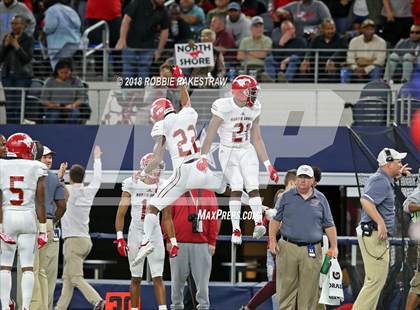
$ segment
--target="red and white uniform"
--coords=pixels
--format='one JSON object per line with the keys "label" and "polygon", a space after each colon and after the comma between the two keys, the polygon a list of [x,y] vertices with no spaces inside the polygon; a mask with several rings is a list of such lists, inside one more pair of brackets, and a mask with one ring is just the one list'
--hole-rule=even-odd
{"label": "red and white uniform", "polygon": [[5,160],[0,160],[0,188],[2,192],[3,226],[4,233],[15,239],[17,243],[12,245],[1,242],[1,260],[0,265],[12,267],[16,248],[19,247],[20,262],[22,267],[33,267],[34,253],[38,231],[38,223],[35,206],[35,199],[38,180],[40,177],[47,176],[48,168],[42,163],[38,161],[21,159]]}
{"label": "red and white uniform", "polygon": [[204,189],[218,189],[221,185],[221,180],[214,175],[208,168],[204,171],[199,171],[196,166],[197,162],[200,157],[200,144],[197,138],[196,124],[198,116],[196,111],[191,107],[184,107],[177,113],[170,113],[162,120],[155,123],[151,133],[152,137],[164,136],[166,140],[166,146],[171,156],[173,167],[173,173],[171,177],[163,183],[156,194],[151,200],[151,204],[161,210],[168,206],[180,197],[185,192],[191,189],[201,188]]}
{"label": "red and white uniform", "polygon": [[254,147],[251,143],[251,132],[254,120],[261,114],[261,103],[257,100],[251,108],[247,106],[243,107],[239,107],[232,98],[224,98],[214,101],[210,112],[224,120],[218,129],[218,133],[220,138],[219,159],[224,174],[233,191],[243,191],[244,185],[248,192],[259,188],[259,162],[257,154]]}
{"label": "red and white uniform", "polygon": [[[132,263],[136,257],[144,234],[143,226],[147,208],[149,202],[157,190],[157,184],[147,184],[139,180],[135,181],[131,176],[123,181],[122,186],[122,191],[129,193],[131,197],[131,221],[128,234],[128,258],[130,265],[130,269],[132,277],[142,277],[144,261],[133,268]],[[151,240],[155,249],[152,253],[147,256],[152,278],[162,276],[164,265],[165,252],[162,233],[159,229],[157,233],[152,235]]]}

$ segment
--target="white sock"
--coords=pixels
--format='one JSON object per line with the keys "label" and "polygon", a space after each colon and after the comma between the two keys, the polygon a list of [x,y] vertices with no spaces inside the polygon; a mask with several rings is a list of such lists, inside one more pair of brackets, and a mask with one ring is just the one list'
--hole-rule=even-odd
{"label": "white sock", "polygon": [[241,197],[241,202],[244,204],[249,205],[249,199],[250,199],[248,194],[244,191],[243,190]]}
{"label": "white sock", "polygon": [[34,284],[34,273],[31,271],[26,271],[22,273],[21,285],[22,293],[22,309],[29,309],[31,302]]}
{"label": "white sock", "polygon": [[150,241],[152,235],[154,230],[158,224],[158,216],[152,213],[147,213],[144,220],[144,234],[142,242],[143,245],[149,241]]}
{"label": "white sock", "polygon": [[252,211],[255,224],[263,222],[262,221],[262,201],[260,197],[253,197],[249,199],[249,205]]}
{"label": "white sock", "polygon": [[167,310],[167,306],[165,305],[159,305],[158,308],[158,310]]}
{"label": "white sock", "polygon": [[240,225],[241,205],[241,201],[234,200],[230,200],[229,203],[229,207],[231,219],[232,227],[232,231],[239,229],[240,231]]}
{"label": "white sock", "polygon": [[0,284],[1,282],[0,298],[2,306],[2,309],[9,309],[9,305],[11,289],[12,285],[11,271],[5,270],[1,270],[0,273]]}

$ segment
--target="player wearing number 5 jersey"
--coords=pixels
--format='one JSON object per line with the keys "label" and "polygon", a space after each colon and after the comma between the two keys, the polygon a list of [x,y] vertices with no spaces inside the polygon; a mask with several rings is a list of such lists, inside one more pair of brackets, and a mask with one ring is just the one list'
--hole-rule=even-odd
{"label": "player wearing number 5 jersey", "polygon": [[[170,205],[188,190],[200,188],[205,189],[222,189],[224,192],[224,187],[220,179],[215,176],[210,170],[203,166],[200,157],[200,145],[197,139],[196,124],[198,115],[195,110],[191,107],[190,100],[186,86],[181,86],[180,93],[180,99],[182,107],[177,114],[172,104],[168,99],[157,99],[152,103],[151,112],[151,118],[155,123],[151,134],[155,141],[153,159],[147,167],[140,174],[141,178],[146,178],[161,161],[166,147],[170,154],[173,166],[173,173],[169,179],[165,181],[152,198],[144,222],[144,235],[141,247],[137,256],[133,263],[133,267],[137,265],[141,262],[143,258],[154,250],[154,246],[150,241],[153,235],[158,233],[158,212]],[[183,75],[178,66],[175,66],[172,71],[172,75],[177,78]]]}
{"label": "player wearing number 5 jersey", "polygon": [[[152,175],[148,177],[143,181],[139,179],[137,174],[124,180],[122,186],[122,194],[117,213],[115,225],[117,234],[117,240],[113,243],[116,243],[119,254],[124,257],[128,256],[128,260],[130,265],[131,277],[130,296],[131,294],[131,309],[138,310],[138,303],[140,292],[140,285],[143,272],[144,261],[134,267],[131,265],[138,253],[140,244],[144,234],[144,220],[148,203],[157,190],[160,176],[164,167],[164,161],[160,166],[152,172]],[[156,299],[160,309],[166,309],[166,302],[165,287],[162,278],[164,263],[165,252],[163,242],[163,238],[160,228],[157,233],[152,236],[150,241],[154,244],[155,250],[147,256],[148,262],[150,268],[155,291]],[[169,233],[173,247],[171,255],[176,255],[176,251],[178,247],[174,238],[174,231],[170,209],[170,207],[163,212],[163,220],[166,229]],[[131,221],[128,234],[128,245],[123,236],[124,218],[127,211],[131,204]],[[153,157],[153,153],[148,153],[141,158],[140,163],[140,172],[145,169]]]}
{"label": "player wearing number 5 jersey", "polygon": [[241,244],[240,218],[241,204],[240,199],[244,185],[250,197],[249,202],[255,222],[254,237],[260,238],[267,232],[262,222],[262,201],[259,194],[259,164],[258,157],[263,161],[272,180],[277,183],[279,179],[277,172],[271,164],[269,160],[260,130],[259,121],[261,110],[261,105],[257,98],[259,87],[257,82],[253,77],[246,75],[240,75],[232,81],[232,91],[233,97],[219,99],[214,102],[211,109],[213,116],[208,127],[207,134],[202,147],[202,157],[204,161],[217,132],[220,138],[219,159],[224,174],[232,190],[229,205],[233,232],[232,237],[232,243]]}
{"label": "player wearing number 5 jersey", "polygon": [[0,159],[0,206],[1,238],[0,281],[1,285],[0,294],[2,309],[9,309],[9,303],[12,284],[11,272],[17,247],[18,248],[22,273],[21,287],[22,291],[22,309],[28,310],[31,302],[34,283],[33,265],[34,261],[34,249],[38,240],[38,249],[47,243],[46,211],[44,203],[45,180],[48,170],[45,164],[34,160],[36,147],[34,142],[27,134],[17,133],[9,137],[6,144],[8,160]]}

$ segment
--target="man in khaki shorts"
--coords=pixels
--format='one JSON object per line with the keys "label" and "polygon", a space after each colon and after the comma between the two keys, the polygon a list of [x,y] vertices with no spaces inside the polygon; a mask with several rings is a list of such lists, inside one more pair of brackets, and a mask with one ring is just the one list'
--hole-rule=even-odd
{"label": "man in khaki shorts", "polygon": [[[410,282],[411,288],[407,297],[406,310],[415,310],[420,303],[420,243],[418,243],[417,250],[417,269],[414,276]],[[407,198],[404,202],[404,211],[408,213],[412,216],[412,221],[418,225],[420,220],[420,181],[418,186]],[[416,226],[417,228],[420,226]]]}

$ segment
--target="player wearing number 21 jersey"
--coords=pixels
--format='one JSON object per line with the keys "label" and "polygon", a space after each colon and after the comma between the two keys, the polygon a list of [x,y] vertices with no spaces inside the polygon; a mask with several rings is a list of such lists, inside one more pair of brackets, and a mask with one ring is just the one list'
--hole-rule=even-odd
{"label": "player wearing number 21 jersey", "polygon": [[272,180],[277,183],[279,179],[277,172],[270,163],[260,131],[259,118],[261,111],[261,104],[257,98],[259,90],[258,82],[252,77],[247,75],[241,75],[232,80],[232,91],[233,97],[219,99],[214,102],[211,109],[213,116],[208,127],[207,134],[202,147],[202,157],[204,161],[217,132],[220,138],[219,159],[224,175],[232,190],[229,205],[233,232],[232,237],[232,244],[242,244],[240,225],[241,197],[244,186],[249,196],[249,204],[253,213],[255,224],[253,237],[260,238],[265,234],[266,230],[262,222],[263,205],[259,193],[259,165],[258,156],[263,161]]}
{"label": "player wearing number 21 jersey", "polygon": [[16,249],[18,249],[22,271],[21,285],[22,289],[22,309],[28,309],[31,302],[34,283],[33,265],[34,261],[34,249],[38,240],[38,249],[47,243],[46,211],[44,203],[45,183],[44,178],[47,174],[48,169],[43,163],[33,160],[35,153],[35,143],[27,134],[17,133],[9,137],[6,143],[9,160],[0,159],[0,209],[2,221],[0,229],[1,235],[0,281],[1,285],[0,298],[3,309],[9,309],[9,303],[12,284],[11,272],[14,260]]}
{"label": "player wearing number 21 jersey", "polygon": [[[203,167],[200,158],[200,145],[197,139],[196,124],[198,115],[196,111],[191,107],[190,100],[186,86],[181,86],[180,93],[181,109],[177,114],[170,100],[164,98],[155,100],[152,104],[151,111],[151,118],[155,123],[151,133],[156,142],[155,143],[153,159],[149,165],[141,172],[141,177],[144,178],[155,168],[162,158],[166,147],[168,149],[173,165],[173,173],[169,179],[165,181],[152,198],[144,222],[144,235],[141,247],[133,265],[138,265],[143,258],[154,250],[153,243],[149,242],[153,234],[157,233],[158,220],[157,213],[173,203],[184,193],[189,190],[198,188],[207,189],[219,189],[223,192],[225,187],[221,183],[221,179],[217,178],[207,167]],[[178,66],[175,66],[172,72],[173,76],[178,78],[181,73]]]}
{"label": "player wearing number 21 jersey", "polygon": [[[124,180],[122,184],[122,194],[117,213],[115,225],[117,234],[117,238],[116,242],[118,251],[121,256],[127,257],[130,265],[131,277],[130,293],[131,297],[131,309],[137,309],[140,292],[140,285],[143,273],[144,260],[140,262],[137,266],[131,266],[138,253],[140,244],[144,234],[144,220],[149,202],[158,189],[159,178],[164,168],[164,161],[160,166],[151,173],[153,174],[142,181],[138,177],[138,173]],[[159,228],[156,233],[152,235],[151,242],[154,246],[155,250],[146,257],[149,265],[154,286],[157,303],[160,309],[166,309],[166,299],[165,288],[162,277],[165,253],[162,234]],[[178,249],[174,235],[174,230],[169,207],[163,213],[163,222],[170,235],[173,250]],[[131,204],[131,220],[128,235],[128,244],[124,241],[123,231],[125,214]],[[140,163],[140,172],[145,169],[153,157],[153,153],[148,153],[141,158]],[[177,255],[172,250],[170,256]]]}

